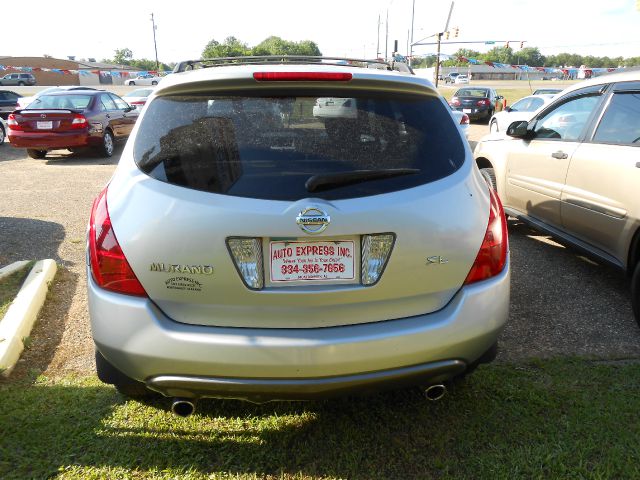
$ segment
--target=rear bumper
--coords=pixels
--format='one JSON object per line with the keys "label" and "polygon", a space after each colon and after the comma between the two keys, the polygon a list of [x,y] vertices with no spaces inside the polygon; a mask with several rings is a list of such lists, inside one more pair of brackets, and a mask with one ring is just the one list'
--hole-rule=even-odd
{"label": "rear bumper", "polygon": [[443,381],[463,371],[494,344],[507,319],[509,300],[509,263],[502,273],[492,279],[462,288],[444,309],[430,314],[388,321],[336,327],[301,329],[269,329],[212,327],[181,324],[168,319],[150,300],[110,293],[97,287],[88,273],[89,306],[94,341],[104,357],[125,374],[168,396],[245,398],[253,400],[313,398],[380,387]]}
{"label": "rear bumper", "polygon": [[10,129],[8,133],[8,139],[13,146],[20,148],[36,149],[41,150],[61,149],[73,147],[79,147],[101,145],[101,138],[98,136],[93,136],[87,131],[51,133],[53,132],[30,132],[16,131]]}

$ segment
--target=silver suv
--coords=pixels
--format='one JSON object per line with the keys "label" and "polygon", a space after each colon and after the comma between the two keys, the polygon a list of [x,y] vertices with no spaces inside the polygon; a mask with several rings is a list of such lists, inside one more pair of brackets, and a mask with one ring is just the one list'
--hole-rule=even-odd
{"label": "silver suv", "polygon": [[36,81],[35,77],[31,74],[27,73],[10,73],[12,74],[7,74],[0,78],[0,85],[5,86],[31,86],[36,85]]}
{"label": "silver suv", "polygon": [[[449,107],[429,82],[405,72],[336,64],[292,57],[285,63],[267,59],[227,64],[222,61],[202,61],[192,65],[198,69],[170,74],[152,94],[124,150],[113,178],[93,203],[88,236],[88,297],[99,379],[134,397],[153,391],[175,399],[173,410],[185,416],[193,411],[193,401],[201,397],[227,397],[261,402],[276,399],[308,399],[350,392],[409,385],[425,386],[431,399],[444,394],[444,382],[495,358],[497,338],[508,317],[510,279],[506,224],[501,205],[476,168],[468,146],[449,113]],[[314,106],[328,98],[351,100],[357,115],[314,115]]]}
{"label": "silver suv", "polygon": [[604,76],[577,84],[564,91],[529,121],[517,121],[508,126],[507,133],[487,136],[477,144],[475,151],[476,162],[489,182],[493,184],[503,202],[506,212],[527,222],[534,227],[557,237],[600,260],[627,272],[631,279],[633,312],[640,323],[640,72],[630,72]]}

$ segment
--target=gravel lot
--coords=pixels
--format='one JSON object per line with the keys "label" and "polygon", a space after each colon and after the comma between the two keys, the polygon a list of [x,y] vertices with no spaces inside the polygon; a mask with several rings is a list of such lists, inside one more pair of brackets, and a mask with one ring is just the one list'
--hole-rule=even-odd
{"label": "gravel lot", "polygon": [[[108,160],[84,154],[65,154],[45,160],[28,159],[25,151],[6,144],[0,147],[0,266],[21,259],[53,258],[62,266],[32,336],[31,346],[24,354],[12,378],[16,378],[38,371],[52,378],[71,373],[87,374],[94,370],[93,350],[87,310],[84,247],[85,230],[92,200],[107,182],[116,166],[122,146],[118,147],[113,158]],[[509,221],[512,270],[512,289],[510,321],[502,336],[499,360],[516,361],[528,358],[561,355],[583,355],[615,359],[640,357],[640,329],[632,316],[628,280],[620,272],[596,263],[517,222]],[[486,125],[472,125],[472,139],[476,140],[487,131]]]}

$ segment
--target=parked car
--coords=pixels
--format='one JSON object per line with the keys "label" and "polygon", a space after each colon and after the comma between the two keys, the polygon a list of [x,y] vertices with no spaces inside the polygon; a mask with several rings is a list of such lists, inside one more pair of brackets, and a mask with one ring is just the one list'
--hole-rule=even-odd
{"label": "parked car", "polygon": [[0,90],[0,118],[7,119],[9,114],[17,108],[18,102],[20,95],[12,91],[6,90]]}
{"label": "parked car", "polygon": [[[172,408],[177,414],[190,415],[198,397],[227,397],[261,402],[276,399],[306,399],[393,386],[422,385],[430,399],[444,394],[444,382],[494,358],[497,340],[509,313],[509,269],[506,222],[499,202],[481,176],[445,102],[428,80],[397,72],[317,62],[289,64],[284,58],[280,63],[218,65],[184,72],[182,62],[158,87],[144,109],[110,182],[93,203],[88,238],[88,297],[98,376],[126,395],[142,395],[154,391],[175,399]],[[316,117],[311,107],[321,98],[354,98],[358,98],[356,117]],[[285,102],[294,108],[276,123],[270,106]]]}
{"label": "parked car", "polygon": [[469,128],[470,124],[470,120],[468,115],[459,111],[451,109],[451,113],[459,127],[463,133],[466,139],[469,140],[470,129]]}
{"label": "parked car", "polygon": [[640,147],[640,98],[638,91],[640,72],[627,72],[588,80],[572,86],[535,114],[531,120],[513,122],[507,129],[507,136],[489,135],[476,145],[475,159],[483,174],[498,192],[508,214],[518,218],[603,262],[627,272],[632,280],[632,304],[636,318],[640,322],[640,167],[638,151]]}
{"label": "parked car", "polygon": [[313,116],[323,118],[356,118],[358,113],[357,99],[351,97],[343,98],[321,97],[316,99],[316,103],[313,107]]}
{"label": "parked car", "polygon": [[32,74],[28,73],[11,73],[7,74],[0,78],[0,85],[5,86],[31,86],[36,85],[36,79]]}
{"label": "parked car", "polygon": [[144,106],[148,98],[153,92],[155,88],[144,88],[131,91],[124,95],[123,98],[130,105],[134,105],[138,108]]}
{"label": "parked car", "polygon": [[455,92],[449,103],[452,108],[467,114],[471,120],[482,119],[489,120],[495,112],[499,112],[503,109],[503,105],[502,101],[504,97],[498,94],[493,88],[485,87],[463,87]]}
{"label": "parked car", "polygon": [[489,128],[490,132],[495,132],[504,131],[513,122],[517,120],[529,120],[534,116],[535,112],[547,104],[551,102],[555,95],[532,95],[523,98],[514,103],[503,110],[493,115],[489,122]]}
{"label": "parked car", "polygon": [[559,88],[539,88],[541,89],[537,89],[531,94],[534,95],[539,95],[546,94],[555,95],[563,91]]}
{"label": "parked car", "polygon": [[467,84],[469,83],[469,79],[467,75],[461,75],[463,74],[456,76],[455,81],[454,79],[454,84]]}
{"label": "parked car", "polygon": [[454,83],[457,76],[461,75],[460,74],[459,72],[451,72],[444,76],[444,78],[445,84],[452,83]]}
{"label": "parked car", "polygon": [[138,75],[125,81],[125,85],[130,86],[143,85],[147,85],[147,86],[151,85],[156,86],[163,78],[149,74],[141,74],[143,75]]}
{"label": "parked car", "polygon": [[0,118],[0,147],[3,146],[6,138],[7,127],[6,126],[4,119]]}
{"label": "parked car", "polygon": [[61,91],[80,90],[97,90],[93,88],[85,86],[77,86],[59,86],[49,87],[37,93],[32,96],[26,97],[22,97],[18,98],[18,109],[26,108],[29,104],[41,96],[55,92]]}
{"label": "parked car", "polygon": [[18,110],[8,116],[8,138],[13,147],[26,148],[29,157],[39,159],[44,158],[49,150],[70,148],[93,147],[106,157],[112,156],[114,149],[114,141],[127,138],[138,116],[138,112],[115,94],[97,90],[75,90],[47,94],[41,96],[24,109]]}

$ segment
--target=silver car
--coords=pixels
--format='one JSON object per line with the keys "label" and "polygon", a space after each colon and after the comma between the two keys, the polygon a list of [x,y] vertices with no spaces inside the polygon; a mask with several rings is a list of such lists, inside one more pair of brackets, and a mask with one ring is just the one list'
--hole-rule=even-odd
{"label": "silver car", "polygon": [[[88,236],[88,298],[99,379],[134,397],[153,391],[175,398],[173,411],[187,416],[200,397],[226,397],[260,402],[278,399],[309,399],[351,392],[411,385],[423,386],[429,399],[442,396],[445,382],[495,358],[497,339],[508,317],[510,277],[506,224],[501,205],[476,168],[469,147],[450,115],[448,105],[427,80],[390,70],[319,63],[316,58],[296,65],[281,62],[258,64],[219,64],[171,75],[151,95],[126,146],[111,181],[93,203]],[[353,98],[358,115],[318,117],[313,112],[319,98]]]}
{"label": "silver car", "polygon": [[508,214],[526,221],[534,227],[557,237],[598,259],[626,272],[631,279],[633,312],[640,323],[640,72],[630,72],[604,76],[577,84],[566,90],[540,111],[529,122],[520,120],[509,125],[505,134],[487,135],[475,148],[476,161],[489,183],[493,184]]}

